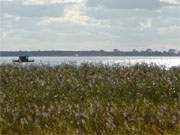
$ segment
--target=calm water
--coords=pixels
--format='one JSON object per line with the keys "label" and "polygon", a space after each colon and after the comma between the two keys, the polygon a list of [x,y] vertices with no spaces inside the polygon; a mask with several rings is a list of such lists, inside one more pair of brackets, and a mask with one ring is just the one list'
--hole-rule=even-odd
{"label": "calm water", "polygon": [[[180,57],[32,57],[29,59],[33,59],[36,61],[32,64],[42,64],[57,65],[63,63],[72,63],[80,64],[85,62],[92,63],[97,63],[110,64],[114,64],[129,65],[133,65],[139,63],[144,63],[151,64],[151,63],[159,65],[163,65],[167,67],[178,66],[180,66]],[[16,57],[0,57],[0,64],[4,63],[9,64],[10,64],[13,62],[11,61],[18,58]],[[30,64],[29,62],[28,64]]]}

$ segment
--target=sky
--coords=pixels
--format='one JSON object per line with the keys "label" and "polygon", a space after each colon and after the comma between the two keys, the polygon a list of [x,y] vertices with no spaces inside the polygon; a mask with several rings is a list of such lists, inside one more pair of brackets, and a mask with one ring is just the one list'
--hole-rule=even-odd
{"label": "sky", "polygon": [[101,50],[99,49],[110,50],[116,49],[123,50],[133,50],[131,49],[143,50],[149,48],[156,50],[168,50],[169,48],[180,50],[180,0],[0,0],[0,50],[6,51],[21,50]]}

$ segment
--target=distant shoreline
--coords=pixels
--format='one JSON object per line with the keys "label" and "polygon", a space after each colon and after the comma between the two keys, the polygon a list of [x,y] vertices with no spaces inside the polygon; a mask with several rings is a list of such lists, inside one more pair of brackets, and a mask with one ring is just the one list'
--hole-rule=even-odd
{"label": "distant shoreline", "polygon": [[[154,55],[150,56],[145,55],[143,56],[144,55],[139,56],[135,55],[137,56],[133,55],[135,56],[131,55],[131,56],[126,55],[128,56],[29,56],[32,57],[63,57],[61,58],[66,57],[180,57],[180,56],[176,55],[170,55],[172,56],[165,55],[167,56],[163,55],[165,56],[161,55],[161,56],[156,55],[152,56]],[[0,54],[0,58],[13,57],[17,57],[20,55],[14,56],[1,56]]]}
{"label": "distant shoreline", "polygon": [[98,51],[0,51],[0,57],[15,57],[25,55],[25,56],[38,57],[99,57],[97,56],[102,57],[108,56],[106,57],[125,56],[143,56],[141,57],[150,56],[180,56],[180,51],[176,51],[172,49],[171,49],[167,51],[154,51],[150,50],[140,51],[121,51],[117,50],[111,51],[106,51],[102,50]]}

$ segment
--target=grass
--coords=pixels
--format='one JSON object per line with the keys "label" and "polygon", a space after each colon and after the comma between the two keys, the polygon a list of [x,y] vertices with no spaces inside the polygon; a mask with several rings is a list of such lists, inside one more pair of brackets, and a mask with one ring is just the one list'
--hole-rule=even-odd
{"label": "grass", "polygon": [[0,65],[0,134],[15,135],[23,135],[27,134],[42,135],[72,135],[76,134],[103,135],[173,135],[180,135],[180,67],[175,67],[168,69],[154,65],[148,65],[144,64],[127,67],[116,65],[111,66],[98,64],[99,65],[87,64],[83,64],[79,66],[71,64],[63,64],[58,66],[52,67],[47,65],[35,66]]}

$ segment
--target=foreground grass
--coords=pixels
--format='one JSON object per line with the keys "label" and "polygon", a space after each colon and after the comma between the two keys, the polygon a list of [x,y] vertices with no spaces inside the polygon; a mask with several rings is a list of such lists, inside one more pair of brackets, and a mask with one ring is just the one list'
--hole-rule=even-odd
{"label": "foreground grass", "polygon": [[63,64],[55,67],[45,66],[30,66],[26,67],[11,65],[1,65],[0,70],[0,134],[19,135],[31,134],[38,135],[55,135],[66,134],[71,135],[78,134],[111,135],[111,134],[128,135],[156,135],[160,134],[169,135],[180,135],[180,67],[173,68],[166,70],[165,68],[152,65],[137,65],[130,67],[123,67],[116,65],[111,66],[103,65],[99,65],[83,64],[79,66]]}

